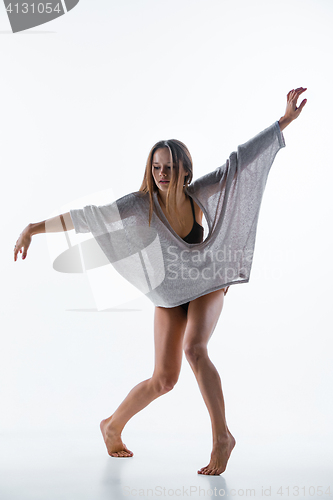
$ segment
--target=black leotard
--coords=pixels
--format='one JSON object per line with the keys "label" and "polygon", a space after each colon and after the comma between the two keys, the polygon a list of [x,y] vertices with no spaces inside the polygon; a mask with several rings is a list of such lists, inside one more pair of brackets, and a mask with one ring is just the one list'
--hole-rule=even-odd
{"label": "black leotard", "polygon": [[[188,243],[199,243],[203,241],[204,230],[202,226],[196,221],[194,207],[192,198],[190,196],[190,201],[191,203],[194,221],[192,229],[189,234],[185,237],[182,239]],[[187,303],[181,304],[181,308],[182,307],[187,311],[189,304],[189,302],[185,302]]]}
{"label": "black leotard", "polygon": [[203,237],[204,231],[203,227],[196,221],[194,207],[192,198],[190,198],[192,209],[194,221],[192,228],[190,232],[186,237],[182,238],[185,242],[190,243],[199,243],[203,241]]}

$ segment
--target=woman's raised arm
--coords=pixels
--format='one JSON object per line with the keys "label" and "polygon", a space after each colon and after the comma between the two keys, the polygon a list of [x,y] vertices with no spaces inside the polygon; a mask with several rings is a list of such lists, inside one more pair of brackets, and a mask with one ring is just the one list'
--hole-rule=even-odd
{"label": "woman's raised arm", "polygon": [[17,255],[19,252],[22,253],[22,259],[26,259],[27,251],[30,245],[32,236],[36,234],[42,233],[68,231],[74,229],[74,225],[69,212],[66,213],[57,216],[38,223],[30,223],[22,232],[19,236],[14,247],[14,261],[18,260],[17,259]]}

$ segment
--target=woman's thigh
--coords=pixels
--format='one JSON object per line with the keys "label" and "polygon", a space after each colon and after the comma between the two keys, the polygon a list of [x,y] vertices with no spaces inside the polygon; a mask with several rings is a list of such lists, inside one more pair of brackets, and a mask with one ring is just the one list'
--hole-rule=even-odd
{"label": "woman's thigh", "polygon": [[154,374],[159,377],[167,375],[176,379],[178,378],[181,366],[183,349],[183,340],[186,324],[186,311],[180,306],[171,308],[155,307],[154,324],[155,365]]}
{"label": "woman's thigh", "polygon": [[224,288],[194,299],[190,302],[187,314],[187,322],[184,335],[183,346],[185,350],[193,345],[207,345],[208,342],[216,326],[222,310],[224,301]]}

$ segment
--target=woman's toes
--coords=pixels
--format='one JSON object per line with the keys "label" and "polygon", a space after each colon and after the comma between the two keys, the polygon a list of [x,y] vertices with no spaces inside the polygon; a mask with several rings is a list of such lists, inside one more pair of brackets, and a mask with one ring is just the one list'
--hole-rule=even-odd
{"label": "woman's toes", "polygon": [[133,456],[133,453],[129,451],[123,450],[119,450],[121,451],[115,452],[110,453],[110,456],[115,457],[128,457]]}
{"label": "woman's toes", "polygon": [[130,454],[132,455],[134,453],[132,451],[128,449],[126,445],[124,443],[124,451],[125,451]]}
{"label": "woman's toes", "polygon": [[126,450],[122,450],[120,453],[122,454],[120,456],[124,457],[128,457],[131,456],[131,452]]}

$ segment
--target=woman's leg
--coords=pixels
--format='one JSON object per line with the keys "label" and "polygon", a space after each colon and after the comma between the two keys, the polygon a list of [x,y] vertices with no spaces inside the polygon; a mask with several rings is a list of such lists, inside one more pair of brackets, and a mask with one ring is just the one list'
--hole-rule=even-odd
{"label": "woman's leg", "polygon": [[215,328],[223,307],[224,295],[224,290],[221,289],[198,298],[190,302],[188,313],[188,319],[184,337],[184,349],[186,357],[194,373],[211,419],[213,439],[213,448],[210,462],[207,466],[200,469],[199,473],[216,475],[220,474],[225,470],[228,459],[235,444],[235,441],[226,424],[224,401],[220,377],[215,367],[209,358],[207,350],[207,344]]}
{"label": "woman's leg", "polygon": [[151,402],[155,399],[171,390],[177,381],[180,373],[183,350],[183,340],[186,324],[186,313],[180,306],[172,308],[155,307],[154,328],[155,360],[154,371],[152,377],[141,382],[133,388],[111,417],[101,422],[101,429],[107,448],[109,455],[116,457],[121,457],[132,456],[133,454],[125,445],[121,439],[121,433],[125,425],[131,417],[147,406]]}

